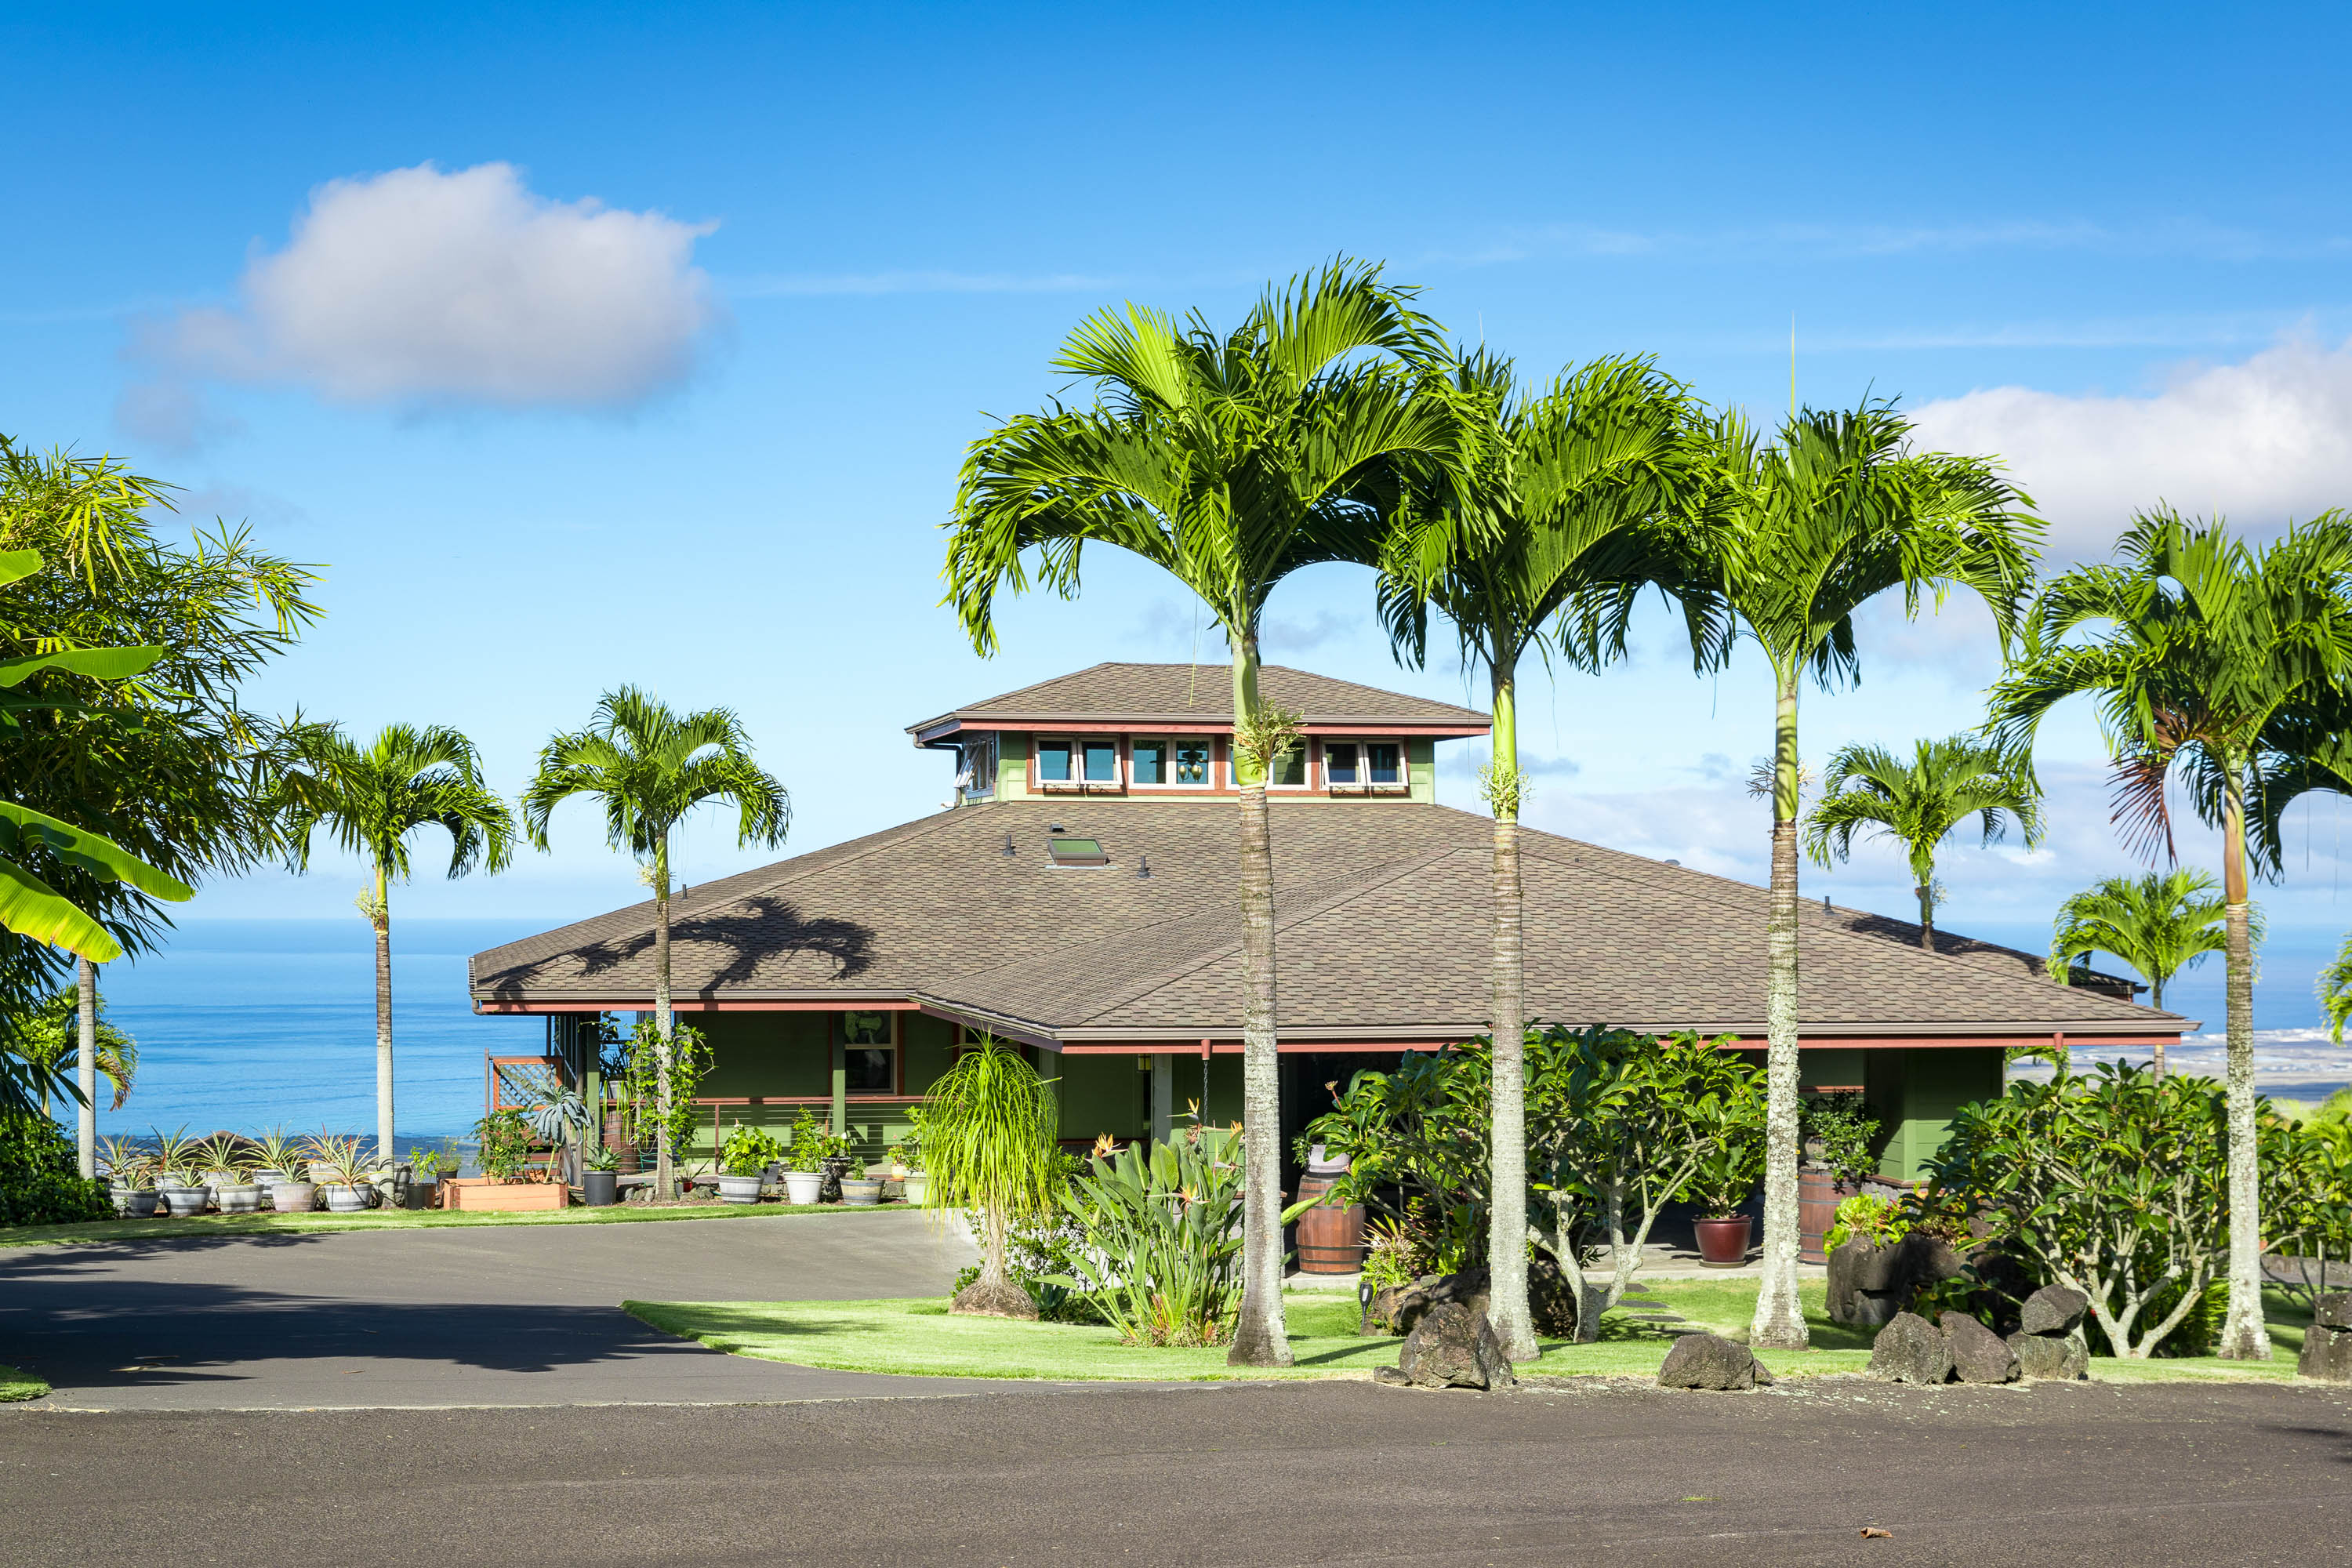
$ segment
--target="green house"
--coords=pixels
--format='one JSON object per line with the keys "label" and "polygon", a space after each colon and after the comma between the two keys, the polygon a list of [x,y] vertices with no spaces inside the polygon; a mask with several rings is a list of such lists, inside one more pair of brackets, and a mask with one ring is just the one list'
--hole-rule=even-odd
{"label": "green house", "polygon": [[[1055,1084],[1067,1141],[1163,1135],[1195,1107],[1212,1122],[1239,1118],[1242,994],[1229,685],[1222,670],[1181,665],[1105,664],[941,714],[908,728],[916,747],[950,753],[955,805],[934,816],[694,888],[673,903],[674,1005],[713,1046],[701,1142],[740,1121],[783,1131],[804,1106],[878,1154],[963,1041],[982,1032],[1022,1044]],[[1486,733],[1484,713],[1270,665],[1262,673],[1266,699],[1305,715],[1303,740],[1271,782],[1285,1142],[1356,1069],[1484,1032],[1488,983],[1491,821],[1434,803],[1436,747]],[[2171,1042],[2189,1021],[2136,1005],[2121,979],[2063,987],[2043,977],[2040,957],[1939,931],[1932,952],[1906,921],[1814,903],[1801,914],[1801,1065],[1805,1089],[1862,1089],[1894,1130],[1884,1173],[1912,1178],[1958,1105],[1998,1090],[2008,1047]],[[1759,1051],[1765,1039],[1765,889],[1532,829],[1522,834],[1528,1010],[1541,1020],[1722,1034]],[[653,1005],[652,905],[647,901],[474,955],[469,987],[477,1013],[549,1016],[548,1053],[580,1071],[580,1020]]]}

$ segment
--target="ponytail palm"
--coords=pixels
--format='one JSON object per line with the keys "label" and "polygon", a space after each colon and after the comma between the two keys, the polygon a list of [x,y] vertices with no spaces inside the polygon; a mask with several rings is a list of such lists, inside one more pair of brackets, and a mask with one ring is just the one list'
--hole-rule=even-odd
{"label": "ponytail palm", "polygon": [[551,737],[521,800],[523,821],[534,846],[546,851],[551,814],[558,804],[577,795],[593,797],[603,805],[608,846],[631,854],[646,866],[655,896],[655,1009],[659,1062],[656,1190],[667,1197],[673,1183],[670,1090],[672,1015],[669,835],[688,812],[709,801],[733,804],[739,817],[738,847],[774,847],[785,838],[791,806],[784,786],[755,763],[747,732],[733,711],[719,707],[680,715],[638,688],[625,687],[604,696],[585,730]]}
{"label": "ponytail palm", "polygon": [[1853,614],[1881,593],[1901,589],[1906,614],[1916,614],[1924,593],[1939,601],[1954,586],[1970,587],[1986,598],[2006,639],[2029,576],[2041,524],[2021,510],[2027,503],[1986,459],[1909,451],[1910,425],[1887,405],[1871,404],[1852,411],[1804,411],[1784,421],[1776,442],[1768,446],[1736,415],[1717,424],[1709,547],[1717,590],[1771,666],[1775,693],[1770,891],[1768,921],[1768,1116],[1763,1273],[1750,1338],[1758,1345],[1797,1349],[1809,1342],[1797,1292],[1799,686],[1807,672],[1825,689],[1860,676]]}
{"label": "ponytail palm", "polygon": [[[2252,1013],[2253,919],[2248,894],[2250,819],[2256,872],[2279,869],[2275,814],[2294,794],[2315,784],[2298,766],[2336,756],[2341,733],[2299,722],[2334,709],[2352,672],[2352,521],[2327,512],[2263,547],[2249,547],[2217,522],[2192,521],[2161,506],[2137,516],[2118,544],[2116,564],[2075,567],[2052,583],[2035,604],[2024,654],[1993,689],[1990,721],[2011,744],[2029,743],[2042,716],[2074,694],[2094,696],[2116,764],[2116,819],[2140,848],[2169,857],[2174,845],[2167,786],[2178,776],[2201,819],[2221,829],[2227,972],[2227,1069],[2230,1150],[2229,1306],[2216,1353],[2231,1358],[2267,1359],[2270,1346],[2261,1307],[2261,1215]],[[2061,640],[2092,622],[2107,628],[2085,643]]]}
{"label": "ponytail palm", "polygon": [[1921,947],[1934,952],[1935,853],[1946,838],[1972,816],[1979,820],[1982,845],[2000,842],[2013,820],[2029,849],[2040,842],[2042,833],[2039,790],[2029,771],[2001,749],[1981,741],[1962,737],[1917,742],[1908,761],[1875,745],[1851,744],[1832,754],[1822,797],[1806,824],[1806,849],[1818,865],[1848,858],[1856,831],[1897,841],[1906,853],[1920,912]]}
{"label": "ponytail palm", "polygon": [[971,1215],[983,1256],[980,1277],[956,1297],[952,1310],[996,1316],[1034,1317],[1036,1309],[1024,1289],[1008,1279],[1005,1243],[1011,1224],[1024,1216],[1053,1211],[1059,1201],[1055,1173],[1058,1135],[1056,1102],[1046,1084],[1017,1050],[985,1036],[975,1047],[962,1051],[934,1086],[923,1108],[923,1163],[929,1180],[926,1205],[939,1208],[962,1208]]}
{"label": "ponytail palm", "polygon": [[[1453,379],[1475,435],[1475,460],[1450,482],[1442,476],[1430,506],[1401,516],[1383,559],[1381,607],[1399,655],[1418,666],[1425,658],[1428,608],[1433,605],[1452,624],[1465,668],[1486,667],[1492,690],[1492,759],[1485,783],[1495,821],[1492,942],[1491,1320],[1513,1361],[1538,1356],[1528,1295],[1523,901],[1517,831],[1523,790],[1516,741],[1516,674],[1522,657],[1578,605],[1583,624],[1607,631],[1562,639],[1572,661],[1591,668],[1622,649],[1622,607],[1644,584],[1678,584],[1685,557],[1665,520],[1688,509],[1705,460],[1688,395],[1644,359],[1602,359],[1565,374],[1537,396],[1514,388],[1510,363],[1482,352],[1461,363]],[[1704,641],[1699,601],[1687,601],[1696,647]]]}
{"label": "ponytail palm", "polygon": [[1013,417],[972,444],[964,466],[943,574],[952,603],[977,652],[995,651],[994,600],[999,590],[1026,591],[1033,576],[1066,597],[1076,596],[1085,546],[1111,544],[1161,567],[1195,594],[1217,620],[1232,652],[1234,775],[1240,801],[1245,1176],[1244,1299],[1230,1359],[1236,1364],[1288,1365],[1281,1301],[1279,1101],[1272,884],[1265,764],[1288,727],[1263,710],[1258,685],[1260,622],[1273,588],[1295,570],[1329,561],[1378,563],[1383,525],[1379,497],[1397,476],[1452,462],[1463,439],[1448,389],[1420,368],[1441,351],[1436,326],[1412,308],[1412,291],[1382,283],[1377,268],[1342,262],[1265,294],[1234,331],[1220,335],[1196,314],[1184,322],[1137,306],[1097,313],[1074,331],[1052,363],[1095,384],[1094,405]]}
{"label": "ponytail palm", "polygon": [[373,885],[358,901],[374,933],[377,1039],[377,1158],[389,1163],[395,1155],[389,889],[411,876],[410,837],[421,828],[439,826],[451,840],[447,877],[460,878],[480,866],[492,875],[503,870],[512,856],[513,821],[505,803],[486,785],[476,748],[465,735],[448,727],[392,724],[362,749],[332,725],[297,727],[281,785],[282,829],[290,866],[307,871],[313,831],[324,826],[338,847],[367,860]]}
{"label": "ponytail palm", "polygon": [[[2200,962],[2209,953],[2226,951],[2225,904],[2210,874],[2190,868],[2176,868],[2135,878],[2111,877],[2068,899],[2056,914],[2049,958],[2051,978],[2067,984],[2073,960],[2095,952],[2106,952],[2145,977],[2150,984],[2152,1006],[2162,1009],[2165,987],[2174,974]],[[2165,1047],[2159,1035],[2153,1062],[2157,1078],[2165,1076]]]}

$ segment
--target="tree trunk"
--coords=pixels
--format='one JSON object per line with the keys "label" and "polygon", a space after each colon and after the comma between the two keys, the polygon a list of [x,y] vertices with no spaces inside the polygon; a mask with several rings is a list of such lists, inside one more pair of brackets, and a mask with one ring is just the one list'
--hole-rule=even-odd
{"label": "tree trunk", "polygon": [[96,1175],[97,1020],[97,968],[86,958],[78,958],[78,1034],[77,1082],[83,1099],[77,1116],[78,1170],[85,1180]]}
{"label": "tree trunk", "polygon": [[[2153,1050],[2153,1076],[2158,1082],[2164,1079],[2166,1072],[2166,1052],[2165,1037],[2159,1034],[2156,1037]],[[2151,982],[2151,1006],[2158,1011],[2163,1011],[2163,989],[2161,982]]]}
{"label": "tree trunk", "polygon": [[1919,903],[1921,932],[1920,945],[1932,953],[1935,950],[1934,903],[1932,876],[1914,889]]}
{"label": "tree trunk", "polygon": [[[1244,1290],[1228,1364],[1285,1367],[1292,1363],[1282,1299],[1280,1102],[1276,1013],[1276,973],[1268,811],[1264,772],[1253,767],[1236,773],[1242,817],[1240,881],[1243,920],[1244,1035]],[[1259,708],[1255,631],[1236,635],[1234,670],[1236,728]],[[1243,769],[1238,746],[1231,752],[1236,769]]]}
{"label": "tree trunk", "polygon": [[1797,681],[1800,666],[1793,658],[1777,676],[1775,763],[1768,933],[1768,1106],[1762,1271],[1749,1342],[1756,1347],[1798,1349],[1810,1346],[1798,1290],[1799,1031],[1799,898],[1797,825],[1799,804]]}
{"label": "tree trunk", "polygon": [[1517,1363],[1539,1357],[1528,1299],[1525,1081],[1523,905],[1517,836],[1517,774],[1513,661],[1490,658],[1493,700],[1489,800],[1494,813],[1490,1196],[1490,1321],[1509,1358]]}
{"label": "tree trunk", "polygon": [[656,946],[656,977],[655,1005],[657,1060],[656,1196],[665,1199],[676,1197],[674,1153],[671,1142],[672,1037],[674,1026],[671,983],[671,944],[667,832],[656,837],[655,857]]}
{"label": "tree trunk", "polygon": [[394,1157],[394,1066],[393,1026],[391,953],[389,936],[388,877],[380,864],[375,872],[375,907],[370,919],[374,933],[377,1028],[377,1150],[379,1164],[389,1165]]}
{"label": "tree trunk", "polygon": [[2268,1361],[2271,1350],[2261,1305],[2262,1247],[2252,1029],[2252,961],[2244,850],[2242,778],[2233,760],[2224,780],[2224,880],[2227,979],[2226,1068],[2230,1236],[2227,1314],[2214,1351],[2221,1358]]}

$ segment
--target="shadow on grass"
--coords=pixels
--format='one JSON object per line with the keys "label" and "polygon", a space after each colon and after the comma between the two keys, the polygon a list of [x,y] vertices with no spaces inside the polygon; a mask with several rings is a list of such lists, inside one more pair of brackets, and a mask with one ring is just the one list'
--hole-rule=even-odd
{"label": "shadow on grass", "polygon": [[721,1349],[780,1338],[874,1334],[883,1331],[874,1321],[854,1313],[825,1314],[824,1303],[792,1303],[792,1315],[779,1313],[777,1304],[667,1302],[625,1300],[620,1305],[623,1311],[661,1331],[685,1340],[698,1340]]}

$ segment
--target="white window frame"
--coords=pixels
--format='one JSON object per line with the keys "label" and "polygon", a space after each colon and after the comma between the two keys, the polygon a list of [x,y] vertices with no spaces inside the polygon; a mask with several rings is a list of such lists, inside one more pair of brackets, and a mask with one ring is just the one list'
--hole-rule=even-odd
{"label": "white window frame", "polygon": [[[1402,737],[1357,737],[1337,736],[1324,739],[1324,789],[1331,795],[1378,797],[1409,795],[1412,787],[1412,757],[1407,740]],[[1399,780],[1391,784],[1374,784],[1366,777],[1355,783],[1341,783],[1331,777],[1328,757],[1329,748],[1334,745],[1349,745],[1359,748],[1358,773],[1368,775],[1370,772],[1369,747],[1379,744],[1397,747]]]}
{"label": "white window frame", "polygon": [[1301,762],[1300,782],[1295,784],[1275,784],[1271,766],[1269,770],[1267,787],[1269,793],[1304,794],[1312,792],[1316,787],[1319,739],[1301,735],[1296,744]]}
{"label": "white window frame", "polygon": [[[1120,794],[1127,788],[1127,757],[1123,736],[1095,733],[1047,733],[1032,736],[1031,749],[1037,790],[1042,795]],[[1085,776],[1085,751],[1089,742],[1100,742],[1108,740],[1114,755],[1111,779],[1088,781]],[[1066,743],[1070,750],[1072,777],[1067,780],[1046,780],[1042,770],[1042,752],[1046,743]]]}
{"label": "white window frame", "polygon": [[[1217,766],[1216,748],[1213,735],[1192,736],[1167,734],[1148,734],[1129,739],[1129,784],[1137,789],[1195,792],[1214,790]],[[1157,742],[1164,748],[1170,781],[1159,784],[1142,784],[1133,779],[1131,761],[1133,740]],[[1175,779],[1174,750],[1186,743],[1197,743],[1205,753],[1202,780],[1198,783],[1184,783]]]}
{"label": "white window frame", "polygon": [[993,798],[998,789],[1001,752],[998,734],[991,732],[964,742],[961,752],[966,767],[971,773],[971,782],[961,789],[962,798],[969,802]]}

